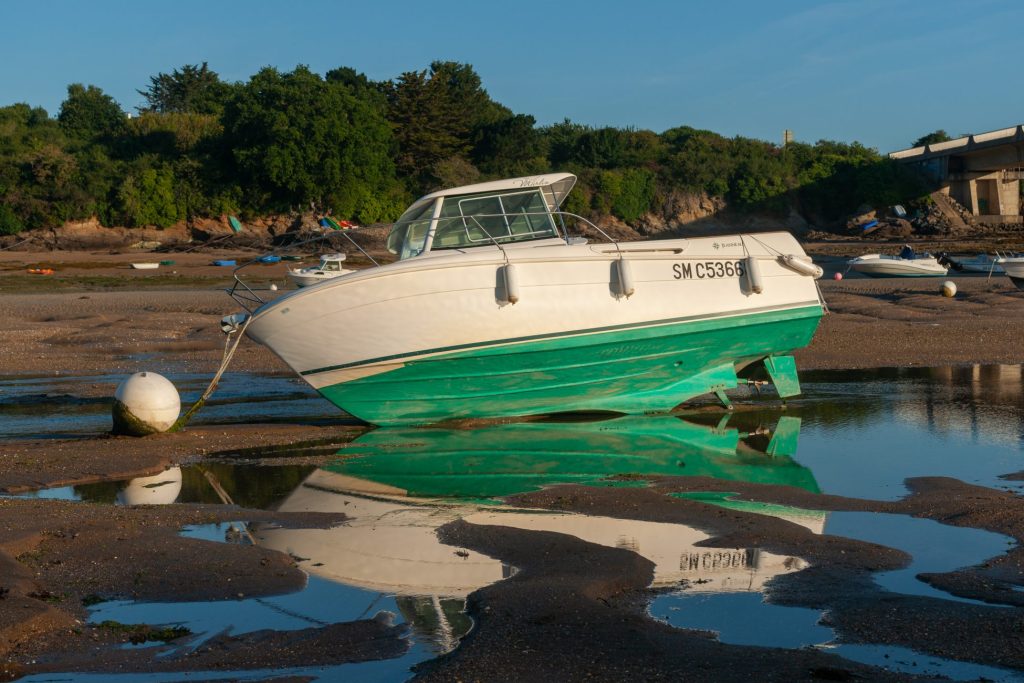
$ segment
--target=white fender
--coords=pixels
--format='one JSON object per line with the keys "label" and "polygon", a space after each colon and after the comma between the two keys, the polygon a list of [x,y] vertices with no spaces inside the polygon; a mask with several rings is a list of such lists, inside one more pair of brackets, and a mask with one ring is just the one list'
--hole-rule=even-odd
{"label": "white fender", "polygon": [[809,258],[792,254],[788,254],[780,257],[781,262],[787,267],[801,274],[809,276],[815,279],[820,278],[823,274],[823,269],[812,262]]}
{"label": "white fender", "polygon": [[763,281],[757,257],[752,255],[745,258],[745,266],[748,285],[751,292],[759,294],[763,292],[764,288]]}
{"label": "white fender", "polygon": [[520,297],[520,293],[517,273],[513,264],[509,263],[502,267],[502,275],[504,280],[506,300],[513,305],[518,302]]}
{"label": "white fender", "polygon": [[628,298],[634,294],[635,290],[630,263],[623,258],[619,258],[615,263],[616,273],[618,278],[619,294]]}

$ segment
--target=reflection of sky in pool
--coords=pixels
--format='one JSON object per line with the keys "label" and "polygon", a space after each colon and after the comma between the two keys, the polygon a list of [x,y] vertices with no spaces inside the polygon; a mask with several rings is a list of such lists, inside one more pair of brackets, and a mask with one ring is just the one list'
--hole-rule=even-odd
{"label": "reflection of sky in pool", "polygon": [[[998,479],[1000,475],[1024,470],[1024,401],[1020,366],[981,367],[804,373],[804,396],[789,402],[786,411],[739,411],[716,428],[717,415],[692,424],[666,417],[629,418],[576,425],[565,423],[502,425],[466,430],[372,430],[344,449],[352,458],[319,474],[319,481],[361,482],[425,497],[450,497],[490,503],[507,494],[563,482],[595,483],[615,473],[686,474],[798,486],[807,490],[877,500],[895,500],[907,494],[903,479],[920,476],[943,476],[1020,491],[1020,483]],[[774,574],[769,555],[747,548],[732,583],[761,572],[746,588],[716,593],[712,582],[656,598],[651,613],[677,626],[716,630],[724,642],[783,647],[821,646],[842,656],[911,673],[1020,681],[1017,672],[944,660],[890,646],[835,644],[832,629],[819,625],[820,611],[767,604],[757,589]],[[258,628],[302,628],[310,624],[294,614],[324,621],[342,621],[366,616],[366,605],[398,613],[403,607],[394,597],[315,577],[304,592],[256,601],[233,601],[230,614],[207,603],[148,605],[109,603],[97,607],[93,618],[128,622],[189,622],[197,632],[213,633],[243,622]],[[1008,547],[1005,536],[896,515],[843,512],[823,514],[804,522],[815,530],[900,548],[914,557],[911,567],[874,576],[882,589],[952,600],[956,599],[915,579],[918,572],[944,572],[998,555]],[[286,419],[298,415],[338,414],[291,379],[230,376],[217,395],[221,402],[204,410],[206,420]],[[17,408],[17,397],[38,394],[42,385],[4,381],[0,387],[15,389],[0,396],[0,413],[10,434],[50,434],[79,429],[102,431],[109,421],[107,404],[85,401],[80,413]],[[204,465],[241,505],[275,508],[310,475],[313,467],[267,467],[210,463]],[[125,482],[40,491],[39,496],[131,504],[133,489]],[[414,639],[413,651],[397,661],[345,666],[336,672],[368,679],[393,677],[417,659],[431,656],[427,641]],[[775,425],[782,415],[800,419],[796,454],[775,452],[754,427]],[[178,502],[218,502],[203,473],[187,467],[174,474]],[[84,675],[30,678],[25,680],[178,680],[174,675],[138,674],[120,678]],[[620,545],[644,553],[653,546],[639,530],[625,529]],[[206,380],[195,375],[184,382],[188,392],[199,394]],[[312,674],[330,679],[334,667]],[[279,673],[300,676],[308,672],[298,669]],[[447,604],[442,608],[455,614],[460,607]],[[766,505],[763,514],[779,514]]]}
{"label": "reflection of sky in pool", "polygon": [[907,493],[902,480],[913,476],[950,476],[970,483],[1019,489],[1020,483],[1000,480],[998,476],[1024,470],[1021,446],[1024,442],[1024,401],[1020,366],[978,366],[974,367],[880,371],[807,372],[803,380],[804,396],[792,403],[791,413],[803,417],[797,461],[811,469],[823,493],[894,501]]}
{"label": "reflection of sky in pool", "polygon": [[721,642],[730,644],[788,648],[817,647],[845,658],[895,671],[924,675],[943,676],[957,680],[985,680],[1003,682],[1024,681],[1024,673],[990,666],[944,659],[889,645],[832,643],[833,630],[818,623],[823,614],[818,610],[776,605],[765,602],[761,593],[689,593],[685,592],[662,594],[651,603],[650,614],[676,627],[716,631]]}

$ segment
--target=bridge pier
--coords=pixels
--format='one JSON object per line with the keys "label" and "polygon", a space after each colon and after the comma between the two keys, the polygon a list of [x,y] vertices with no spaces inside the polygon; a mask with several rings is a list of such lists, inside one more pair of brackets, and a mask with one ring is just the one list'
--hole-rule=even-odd
{"label": "bridge pier", "polygon": [[890,157],[898,161],[915,166],[939,184],[940,190],[968,209],[979,221],[991,223],[1024,223],[1021,211],[1020,181],[1024,176],[1024,125],[981,134],[965,136],[957,139],[891,153]]}

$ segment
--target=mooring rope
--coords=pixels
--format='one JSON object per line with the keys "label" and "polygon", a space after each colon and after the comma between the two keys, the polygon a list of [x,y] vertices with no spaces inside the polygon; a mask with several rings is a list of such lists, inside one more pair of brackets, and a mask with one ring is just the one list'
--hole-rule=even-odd
{"label": "mooring rope", "polygon": [[[241,327],[236,330],[230,330],[226,332],[227,336],[221,365],[207,388],[198,400],[169,428],[167,432],[176,432],[181,430],[198,410],[201,409],[216,387],[228,366],[244,335],[245,330],[252,319],[250,315],[245,321]],[[232,345],[232,335],[237,333],[237,337]]]}

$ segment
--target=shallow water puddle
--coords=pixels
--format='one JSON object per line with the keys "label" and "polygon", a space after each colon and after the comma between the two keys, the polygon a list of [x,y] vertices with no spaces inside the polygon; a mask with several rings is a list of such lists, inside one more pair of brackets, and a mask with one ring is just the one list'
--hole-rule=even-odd
{"label": "shallow water puddle", "polygon": [[[735,592],[727,585],[708,585],[660,595],[654,599],[649,608],[651,615],[676,627],[715,631],[723,643],[790,648],[821,647],[849,659],[907,673],[939,675],[962,680],[983,678],[995,681],[1024,681],[1024,673],[1000,668],[944,659],[902,648],[884,645],[835,643],[833,630],[819,623],[823,615],[819,610],[770,604],[760,592]],[[956,597],[934,588],[916,578],[916,574],[944,572],[976,564],[1004,552],[1012,539],[1002,535],[974,529],[947,526],[931,520],[889,514],[854,512],[829,512],[823,532],[898,548],[912,554],[912,563],[904,569],[874,574],[873,578],[882,588],[894,592],[981,604],[987,604]]]}
{"label": "shallow water puddle", "polygon": [[[129,374],[87,376],[0,377],[0,439],[64,438],[109,431],[111,427],[110,415],[114,390]],[[225,373],[215,393],[195,419],[195,424],[232,424],[330,417],[341,420],[341,414],[300,380],[291,377],[254,375],[246,373]],[[167,377],[178,388],[183,406],[188,406],[200,396],[207,386],[212,376],[190,373],[167,373]]]}
{"label": "shallow water puddle", "polygon": [[844,537],[899,549],[912,556],[909,565],[901,569],[873,574],[874,581],[882,588],[892,592],[986,605],[990,603],[959,597],[935,588],[917,578],[918,574],[949,572],[982,563],[986,560],[998,557],[1017,544],[1014,538],[1001,534],[973,528],[948,525],[929,519],[875,512],[835,512],[813,511],[736,499],[735,494],[695,492],[669,495],[746,512],[753,512],[793,520],[819,518],[819,524],[803,524],[814,532]]}
{"label": "shallow water puddle", "polygon": [[962,601],[977,604],[989,604],[956,596],[935,588],[917,578],[921,573],[943,573],[978,564],[1001,555],[1017,544],[1014,539],[1004,535],[977,529],[945,525],[933,520],[915,518],[902,515],[864,512],[830,512],[825,527],[825,533],[902,549],[913,557],[909,567],[898,570],[873,574],[873,578],[881,587],[891,592]]}
{"label": "shallow water puddle", "polygon": [[370,683],[391,683],[411,677],[407,664],[398,660],[383,660],[330,666],[263,669],[243,671],[196,671],[165,673],[65,673],[33,675],[17,679],[26,683],[137,683],[179,683],[183,681],[272,681],[283,680],[342,681],[355,681]]}
{"label": "shallow water puddle", "polygon": [[833,643],[834,630],[820,624],[823,614],[818,610],[765,603],[760,593],[683,593],[661,595],[650,606],[651,615],[676,627],[716,631],[720,641],[729,644],[788,648],[817,647],[851,660],[895,671],[924,675],[943,676],[957,680],[1024,681],[1024,673],[996,667],[939,658],[897,646]]}
{"label": "shallow water puddle", "polygon": [[790,411],[804,420],[797,461],[813,470],[822,492],[878,500],[895,500],[906,495],[905,478],[923,476],[949,476],[971,483],[1023,492],[1022,482],[1001,480],[999,476],[1024,470],[1024,378],[1021,365],[943,368],[802,372],[803,396],[790,403]]}
{"label": "shallow water puddle", "polygon": [[[769,580],[805,568],[805,561],[752,548],[720,549],[701,546],[708,534],[682,525],[509,509],[499,504],[502,497],[564,483],[603,485],[615,474],[633,475],[627,486],[657,475],[709,476],[720,480],[782,485],[868,499],[893,500],[906,495],[905,477],[952,476],[968,482],[1020,491],[1024,483],[1003,481],[998,476],[1024,469],[1024,383],[1019,365],[954,369],[807,373],[803,379],[805,394],[785,411],[739,411],[722,422],[720,415],[632,417],[584,422],[548,421],[487,425],[470,429],[394,428],[367,431],[337,453],[344,458],[322,468],[258,465],[259,452],[246,452],[236,465],[222,461],[170,470],[153,478],[40,491],[37,496],[134,505],[179,502],[219,502],[211,477],[239,506],[288,511],[343,511],[351,521],[335,529],[287,529],[262,524],[248,527],[257,543],[303,558],[299,565],[310,574],[310,587],[298,594],[249,603],[247,622],[263,627],[282,617],[279,599],[299,601],[286,609],[312,619],[340,621],[366,610],[371,596],[384,596],[373,607],[403,615],[423,658],[453,646],[470,625],[461,611],[467,593],[512,575],[516,569],[479,553],[440,544],[435,529],[454,519],[569,534],[594,543],[633,550],[656,563],[654,587],[686,584],[689,589],[653,600],[650,613],[680,627],[717,630],[723,642],[782,647],[820,646],[850,659],[913,673],[1020,681],[1019,672],[944,660],[889,646],[833,644],[833,631],[819,624],[820,611],[766,604],[761,591]],[[914,556],[910,567],[873,576],[886,591],[957,600],[915,578],[920,572],[944,572],[984,561],[1008,550],[1006,536],[897,515],[799,510],[786,506],[723,500],[706,500],[792,521],[814,531],[898,547]],[[150,606],[108,603],[97,610],[167,610],[142,616],[103,617],[120,621],[195,620],[198,629],[225,628],[199,604]],[[223,539],[223,528],[189,531]],[[275,410],[289,401],[276,399],[259,404]],[[28,680],[102,680],[76,677]],[[173,677],[112,680],[179,680]]]}
{"label": "shallow water puddle", "polygon": [[[203,671],[160,674],[52,674],[27,677],[25,681],[142,681],[213,680],[258,680],[265,677],[304,676],[325,680],[396,681],[411,677],[410,668],[417,663],[451,650],[469,629],[472,622],[462,613],[463,601],[440,600],[435,596],[398,595],[370,590],[326,579],[310,573],[306,586],[301,591],[277,596],[201,602],[153,602],[109,601],[90,607],[89,622],[96,623],[109,622],[185,627],[192,633],[178,644],[148,643],[141,647],[171,648],[160,656],[178,655],[202,646],[211,636],[237,635],[265,629],[288,631],[366,619],[379,619],[409,626],[409,648],[402,656],[391,659],[329,666],[212,673]],[[182,534],[187,537],[222,542],[246,542],[248,525],[238,522],[187,527]],[[307,566],[313,561],[309,558],[303,558]]]}

